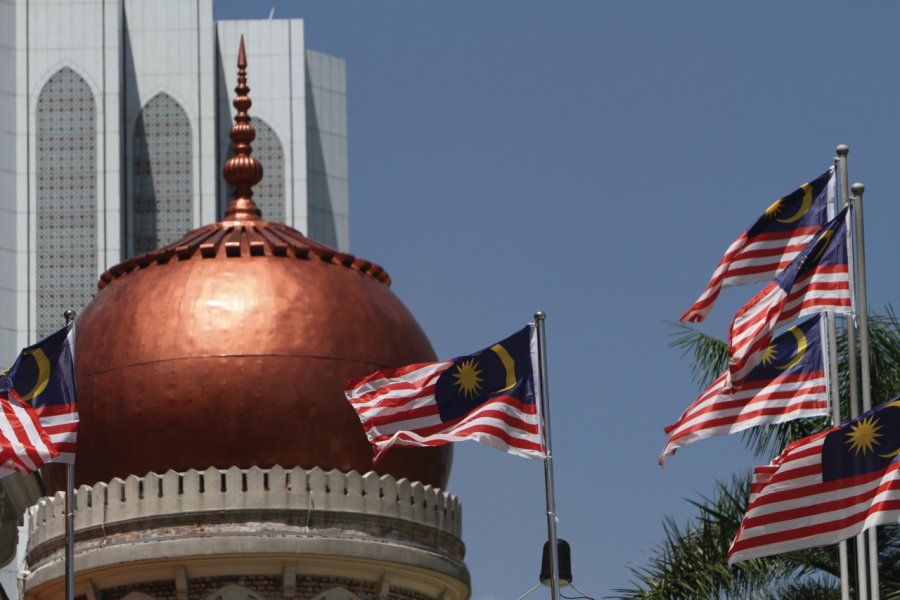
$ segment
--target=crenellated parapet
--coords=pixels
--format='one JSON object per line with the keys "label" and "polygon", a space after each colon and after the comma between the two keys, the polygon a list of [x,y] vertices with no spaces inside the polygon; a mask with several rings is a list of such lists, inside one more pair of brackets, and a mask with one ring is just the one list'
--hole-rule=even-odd
{"label": "crenellated parapet", "polygon": [[[383,474],[279,468],[216,469],[135,476],[78,488],[75,497],[75,550],[78,578],[101,590],[103,578],[115,574],[110,583],[175,580],[179,567],[194,577],[217,577],[237,570],[243,574],[271,573],[274,565],[289,565],[299,576],[311,574],[379,581],[389,573],[396,584],[426,596],[467,596],[468,575],[463,563],[464,547],[461,538],[461,505],[455,496],[436,488]],[[65,540],[65,495],[61,492],[50,498],[43,498],[29,510],[30,536],[26,559],[30,573],[25,586],[30,597],[52,597],[49,585],[60,578]]]}

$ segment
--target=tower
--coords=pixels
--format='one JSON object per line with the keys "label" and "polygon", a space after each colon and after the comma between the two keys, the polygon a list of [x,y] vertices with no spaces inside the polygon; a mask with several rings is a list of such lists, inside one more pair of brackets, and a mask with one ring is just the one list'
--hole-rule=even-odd
{"label": "tower", "polygon": [[[377,466],[352,407],[343,399],[343,382],[381,367],[434,360],[434,352],[416,320],[390,290],[390,278],[380,266],[307,238],[291,226],[266,220],[252,197],[265,168],[251,155],[254,137],[242,42],[234,106],[233,151],[223,170],[234,194],[222,220],[192,230],[176,241],[117,264],[101,274],[97,293],[77,321],[76,365],[80,414],[75,521],[76,594],[91,600],[190,599],[233,600],[292,598],[315,600],[466,600],[470,592],[460,536],[461,510],[458,500],[444,491],[452,458],[451,448],[397,448]],[[58,493],[31,508],[24,596],[35,600],[60,597],[63,589],[63,496]],[[49,465],[43,476],[51,490],[61,486],[60,474]]]}
{"label": "tower", "polygon": [[283,222],[339,250],[348,249],[348,191],[344,61],[306,49],[302,20],[213,21],[212,0],[84,0],[76,3],[51,0],[0,0],[0,106],[5,124],[0,127],[0,183],[7,192],[0,200],[3,243],[0,247],[0,269],[5,275],[0,291],[0,363],[9,364],[20,348],[60,327],[63,310],[83,308],[93,296],[98,276],[118,262],[178,240],[186,231],[220,219],[228,203],[229,191],[218,176],[229,152],[231,85],[225,79],[235,61],[239,31],[257,48],[260,70],[254,93],[262,108],[257,116],[257,152],[267,163],[266,177],[259,185],[257,199],[271,221]]}

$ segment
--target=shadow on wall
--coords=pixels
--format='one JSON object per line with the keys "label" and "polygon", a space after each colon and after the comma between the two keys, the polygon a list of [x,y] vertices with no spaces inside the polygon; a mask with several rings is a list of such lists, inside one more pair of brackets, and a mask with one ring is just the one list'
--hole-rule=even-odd
{"label": "shadow on wall", "polygon": [[[312,87],[309,66],[305,63],[307,136],[307,185],[309,237],[336,248],[338,243],[333,204],[326,174],[324,170],[325,158],[320,126]],[[332,218],[325,218],[326,214]]]}
{"label": "shadow on wall", "polygon": [[[123,252],[122,260],[135,255],[136,251],[134,240],[134,200],[135,192],[133,184],[134,178],[134,154],[137,149],[136,141],[129,142],[127,138],[127,132],[135,132],[135,118],[140,116],[141,105],[137,85],[132,43],[128,34],[129,30],[127,11],[123,11],[124,55],[123,73],[124,95],[123,117],[126,140],[123,145],[125,158],[123,171],[121,197],[126,199],[122,207],[122,217],[121,229],[124,238],[121,245]],[[135,140],[135,136],[131,136],[130,140]],[[142,151],[147,152],[146,146]]]}
{"label": "shadow on wall", "polygon": [[[222,53],[218,36],[216,36],[216,55],[217,59],[216,78],[216,112],[217,133],[216,138],[216,185],[218,202],[216,216],[216,220],[222,219],[232,197],[232,189],[225,181],[222,174],[225,163],[230,156],[232,148],[230,140],[230,129],[233,122],[233,113],[229,99],[229,86],[222,58]],[[236,84],[235,76],[232,72],[232,85]],[[268,218],[264,213],[263,218]]]}

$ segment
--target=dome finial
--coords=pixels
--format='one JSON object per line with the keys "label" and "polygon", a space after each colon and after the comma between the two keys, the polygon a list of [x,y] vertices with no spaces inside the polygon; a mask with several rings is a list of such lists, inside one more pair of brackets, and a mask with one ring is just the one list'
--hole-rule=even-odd
{"label": "dome finial", "polygon": [[226,220],[260,220],[262,215],[260,210],[252,200],[252,187],[262,179],[263,168],[260,162],[251,156],[252,150],[250,143],[255,139],[255,131],[250,123],[251,119],[247,113],[252,104],[248,94],[250,90],[246,82],[246,57],[243,34],[241,37],[237,63],[238,69],[237,85],[235,89],[236,96],[233,102],[236,112],[230,136],[234,146],[234,152],[224,166],[223,175],[226,181],[234,188],[233,199],[225,214]]}

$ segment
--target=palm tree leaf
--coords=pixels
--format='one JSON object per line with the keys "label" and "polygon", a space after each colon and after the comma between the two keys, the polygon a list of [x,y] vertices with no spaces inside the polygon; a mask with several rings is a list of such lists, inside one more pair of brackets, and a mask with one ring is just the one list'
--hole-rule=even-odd
{"label": "palm tree leaf", "polygon": [[728,568],[725,557],[738,528],[745,508],[750,475],[735,476],[730,483],[718,483],[712,496],[690,501],[698,510],[698,515],[684,527],[679,527],[668,517],[664,522],[664,541],[653,550],[646,566],[630,566],[633,578],[631,587],[616,590],[613,598],[674,600],[687,599],[750,598],[754,599],[781,598],[786,581],[799,593],[807,583],[814,586],[806,597],[816,597],[812,592],[835,586],[828,576],[809,577],[817,572],[801,560],[779,556],[740,562]]}
{"label": "palm tree leaf", "polygon": [[670,323],[678,330],[671,333],[672,340],[669,345],[682,351],[682,356],[691,355],[692,380],[703,388],[707,387],[717,376],[727,368],[728,362],[728,346],[725,342],[707,334],[701,332],[690,326],[679,323]]}
{"label": "palm tree leaf", "polygon": [[[750,479],[749,475],[737,476],[728,484],[718,483],[712,496],[690,501],[698,514],[682,527],[669,518],[663,520],[664,540],[649,552],[647,565],[629,567],[633,578],[630,587],[616,590],[614,598],[639,598],[657,600],[746,598],[794,600],[839,598],[837,547],[816,548],[738,563],[730,568],[725,564],[725,556],[743,516]],[[869,320],[871,391],[873,406],[900,396],[900,323],[892,307],[888,306],[884,315],[872,315]],[[681,324],[672,324],[676,327],[671,344],[692,360],[692,380],[705,387],[728,366],[727,345],[722,341]],[[820,418],[754,428],[744,433],[744,441],[759,457],[773,456],[789,443],[829,425],[828,419]],[[878,528],[880,585],[881,597],[887,600],[900,600],[900,526],[887,526]],[[845,421],[849,414],[849,355],[845,326],[840,326],[837,340],[839,392]],[[849,544],[851,564],[855,562],[853,545]],[[856,571],[851,569],[851,589]]]}

